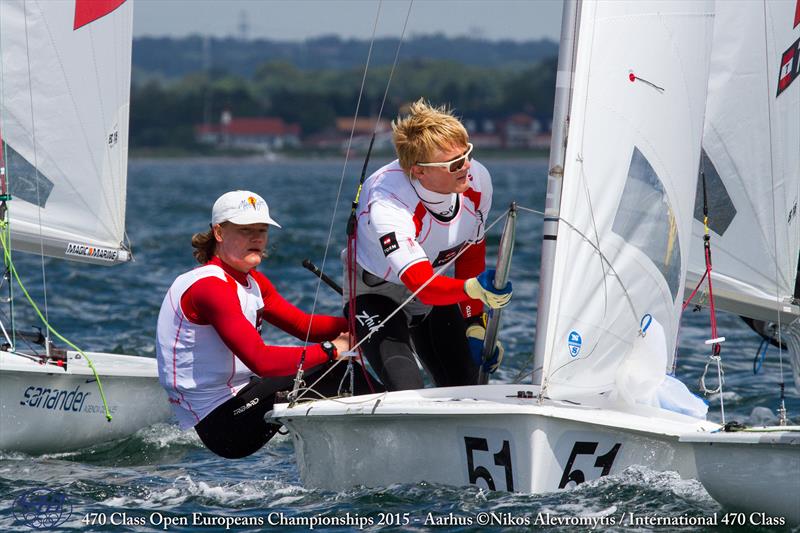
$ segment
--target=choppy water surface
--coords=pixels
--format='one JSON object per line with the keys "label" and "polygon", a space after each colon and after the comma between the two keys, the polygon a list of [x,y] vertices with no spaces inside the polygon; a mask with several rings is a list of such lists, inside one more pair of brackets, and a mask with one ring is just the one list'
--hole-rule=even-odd
{"label": "choppy water surface", "polygon": [[[477,531],[482,528],[464,522],[481,511],[506,516],[507,524],[545,512],[553,516],[616,516],[625,513],[659,516],[704,517],[722,511],[698,482],[637,468],[584,484],[571,491],[540,495],[512,494],[430,484],[398,485],[376,489],[353,488],[337,493],[303,489],[288,436],[277,438],[256,455],[238,462],[221,459],[205,450],[193,432],[180,432],[175,426],[159,425],[126,439],[71,453],[36,457],[0,452],[0,529],[25,531],[31,529],[16,522],[11,510],[15,498],[29,489],[47,488],[63,491],[74,514],[61,528],[101,531],[169,531],[226,530],[217,520],[263,521],[264,525],[232,526],[235,530],[264,530],[281,521],[323,516],[378,521],[379,513],[409,515],[409,526],[366,527],[376,529]],[[273,162],[224,160],[196,161],[133,161],[130,168],[127,225],[137,261],[111,269],[45,260],[49,318],[60,331],[86,349],[154,356],[154,329],[161,298],[176,275],[194,266],[189,240],[192,233],[207,228],[211,205],[222,192],[237,188],[252,189],[267,198],[274,216],[285,229],[270,231],[270,257],[262,268],[289,300],[310,311],[317,287],[316,279],[299,265],[306,256],[321,265],[342,170],[340,161]],[[496,376],[499,381],[511,381],[523,367],[532,350],[542,218],[522,212],[519,219],[512,277],[516,299],[504,314],[503,338],[507,351],[503,369]],[[752,363],[759,341],[735,316],[720,316],[719,329],[726,338],[727,417],[747,421],[754,408],[776,409],[779,372],[776,350],[771,349],[759,375],[752,375]],[[512,201],[539,210],[543,208],[546,171],[545,161],[496,161],[486,161],[496,184],[493,219]],[[709,334],[706,313],[689,314],[682,331],[678,375],[695,390],[707,356],[702,344]],[[349,165],[325,270],[339,275],[338,254],[344,244],[344,224],[356,182],[357,164]],[[40,260],[18,255],[17,265],[38,301],[42,301]],[[317,310],[335,313],[340,302],[331,290],[321,287]],[[790,415],[800,418],[800,406],[787,366],[786,375]],[[32,314],[20,305],[17,309],[18,328],[36,323]],[[295,340],[272,329],[266,334],[269,342],[290,344]],[[490,232],[489,255],[495,257],[501,223]],[[568,531],[576,528],[551,524],[530,527],[546,531]],[[424,524],[429,515],[450,523],[440,527]],[[350,531],[356,526],[316,527],[328,531]],[[718,400],[712,400],[711,418],[718,419]],[[192,526],[192,513],[203,513],[198,524]],[[690,527],[674,529],[698,531],[711,528]],[[88,515],[94,525],[80,522]]]}

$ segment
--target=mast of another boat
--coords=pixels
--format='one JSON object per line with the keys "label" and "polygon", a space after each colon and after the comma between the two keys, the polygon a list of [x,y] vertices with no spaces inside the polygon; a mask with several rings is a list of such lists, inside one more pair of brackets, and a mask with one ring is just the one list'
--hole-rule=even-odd
{"label": "mast of another boat", "polygon": [[[2,248],[4,270],[3,268],[3,283],[6,283],[8,288],[8,295],[6,302],[9,306],[8,310],[10,319],[9,327],[11,331],[10,335],[1,319],[0,321],[0,327],[3,337],[8,345],[8,350],[13,352],[14,344],[12,337],[14,335],[13,310],[13,305],[11,284],[12,284],[9,260],[7,259],[6,250]],[[0,125],[0,220],[3,224],[3,228],[0,231],[7,231],[8,217],[8,210],[7,201],[11,199],[8,189],[4,156],[4,143],[2,135],[2,126]],[[10,235],[6,233],[6,243],[10,239]],[[0,98],[2,98],[2,87],[0,82]],[[2,122],[2,117],[0,117],[0,123]]]}
{"label": "mast of another boat", "polygon": [[572,92],[575,58],[575,47],[580,8],[582,0],[566,0],[563,5],[561,33],[557,71],[549,162],[540,269],[537,320],[533,361],[532,384],[542,385],[545,356],[545,349],[549,310],[552,294],[552,286],[556,253],[556,246],[567,141],[569,130],[569,114]]}

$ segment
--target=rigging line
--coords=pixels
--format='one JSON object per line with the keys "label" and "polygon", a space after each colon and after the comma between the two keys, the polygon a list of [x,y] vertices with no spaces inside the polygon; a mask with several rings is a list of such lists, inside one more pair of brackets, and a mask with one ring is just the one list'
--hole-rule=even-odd
{"label": "rigging line", "polygon": [[[0,172],[0,179],[5,179],[5,190],[1,192],[6,195],[5,203],[11,199],[10,179],[8,163],[9,146],[2,136],[4,117],[0,112],[0,166],[4,167]],[[10,271],[7,264],[4,259],[4,265],[5,269],[3,276],[8,276],[8,299],[10,319],[11,337],[11,349],[14,348],[16,339],[15,328],[15,320],[13,298],[14,300],[13,285]],[[2,109],[2,103],[5,102],[5,81],[3,63],[4,62],[0,61],[0,109]],[[10,220],[10,211],[6,208],[1,218],[0,216],[0,222],[8,224]],[[9,246],[11,245],[11,238],[10,227],[6,226],[6,228],[2,230]],[[3,3],[0,1],[0,20],[3,20]],[[0,57],[2,57],[2,39],[0,39]]]}
{"label": "rigging line", "polygon": [[[324,273],[324,269],[326,262],[334,227],[336,214],[340,200],[350,155],[352,143],[356,126],[361,103],[375,39],[382,4],[382,0],[378,2],[370,45],[369,47],[353,120],[345,154],[345,158],[335,201],[322,261],[320,267],[320,272]],[[319,277],[316,288],[309,322],[304,343],[304,348],[308,346],[312,328],[322,281],[322,277]],[[305,358],[305,348],[301,355],[300,362],[298,365],[298,373],[302,369]]]}
{"label": "rigging line", "polygon": [[[347,146],[346,154],[333,211],[324,253],[320,267],[320,271],[324,273],[327,258],[331,240],[337,211],[340,199],[353,139],[369,66],[382,4],[382,0],[378,4],[370,45],[363,75],[350,135]],[[399,58],[399,54],[404,38],[413,3],[411,0],[406,16],[385,90],[380,110],[373,129],[373,140],[380,121],[395,69]],[[321,277],[317,283],[312,311],[304,345],[307,346],[309,340],[322,280]],[[304,351],[298,368],[302,368],[305,353]],[[369,151],[365,163],[365,171],[369,155]]]}
{"label": "rigging line", "polygon": [[[604,253],[600,250],[598,246],[593,243],[589,237],[588,237],[575,226],[561,216],[557,217],[560,222],[564,222],[568,227],[574,231],[584,240],[594,248],[601,258],[603,262],[607,264],[609,269],[618,281],[627,301],[634,318],[638,325],[639,316],[627,289],[622,282],[620,277],[609,260],[606,257]],[[517,209],[544,216],[546,215],[542,212],[534,209],[519,205],[517,205]]]}
{"label": "rigging line", "polygon": [[[355,353],[357,349],[385,324],[399,312],[409,303],[438,276],[453,264],[464,252],[471,247],[475,243],[467,242],[459,252],[430,276],[426,281],[401,303],[377,325],[370,329],[369,333],[352,346],[349,351]],[[510,209],[506,209],[489,225],[484,229],[484,235],[507,215]],[[337,364],[344,359],[338,359],[330,369],[312,384],[308,389],[312,387]],[[294,400],[296,402],[304,396],[302,394]]]}
{"label": "rigging line", "polygon": [[[585,167],[582,154],[579,154],[580,172],[580,179],[588,206],[588,211],[591,222],[591,227],[593,231],[596,243],[598,248],[600,243],[598,230],[591,197],[585,173]],[[603,306],[604,312],[604,317],[608,310],[608,287],[606,281],[606,273],[604,270],[603,281],[603,296],[604,302]],[[601,261],[601,269],[602,267],[602,259]]]}
{"label": "rigging line", "polygon": [[[47,294],[46,274],[44,256],[44,244],[43,240],[41,206],[39,182],[40,182],[40,177],[38,165],[35,119],[32,85],[31,66],[29,37],[28,33],[27,2],[23,2],[23,16],[25,31],[26,54],[28,75],[28,82],[31,116],[31,128],[33,155],[33,164],[35,175],[39,237],[40,243],[40,253],[42,276],[43,291],[44,317],[45,325],[49,322]],[[50,338],[50,329],[46,327],[47,331],[46,353],[49,355]]]}
{"label": "rigging line", "polygon": [[767,38],[767,13],[766,0],[762,4],[763,8],[764,32],[764,51],[765,59],[764,68],[766,72],[764,77],[766,92],[768,126],[770,179],[772,187],[771,195],[773,216],[773,240],[775,260],[775,276],[776,298],[778,321],[777,339],[778,345],[780,381],[781,425],[786,425],[786,413],[784,399],[784,377],[782,345],[781,335],[782,331],[781,302],[779,284],[779,268],[777,234],[778,225],[776,219],[776,214],[774,162],[772,131],[772,100],[769,79],[769,68],[770,62]]}
{"label": "rigging line", "polygon": [[[558,220],[565,223],[568,227],[574,231],[585,241],[594,248],[601,258],[601,263],[604,262],[607,264],[609,269],[617,280],[624,295],[636,323],[639,324],[639,316],[627,289],[611,263],[600,249],[587,236],[571,223],[559,215]],[[573,360],[563,364],[560,366],[547,372],[547,377],[552,376],[560,370],[573,363],[577,360]],[[544,213],[533,209],[518,205],[517,207],[519,210],[526,211],[544,216]],[[581,359],[586,360],[592,355],[593,351]],[[547,378],[543,378],[543,385],[546,379]]]}
{"label": "rigging line", "polygon": [[377,131],[387,98],[393,77],[398,61],[400,52],[404,39],[414,0],[410,0],[407,12],[399,41],[396,50],[395,55],[386,86],[382,101],[374,127],[373,132],[373,137]]}
{"label": "rigging line", "polygon": [[[382,322],[373,328],[371,328],[369,333],[349,350],[354,351],[367,340],[394,316],[400,311],[409,303],[438,276],[441,274],[454,263],[457,258],[467,251],[474,243],[467,242],[465,246],[452,258],[448,262],[444,264],[418,288],[400,304],[397,308],[384,318]],[[489,225],[484,229],[484,236],[494,226],[504,218],[508,213],[510,209],[506,209]]]}
{"label": "rigging line", "polygon": [[94,364],[87,354],[68,339],[55,330],[43,315],[23,284],[16,268],[13,264],[8,246],[3,237],[3,233],[4,227],[0,227],[0,246],[3,250],[4,256],[7,260],[15,280],[39,319],[42,320],[48,332],[45,348],[45,355],[50,356],[49,350],[50,340],[49,332],[51,332],[60,340],[66,344],[82,356],[91,370],[97,383],[98,389],[105,412],[106,419],[111,422],[112,418],[99,375]]}

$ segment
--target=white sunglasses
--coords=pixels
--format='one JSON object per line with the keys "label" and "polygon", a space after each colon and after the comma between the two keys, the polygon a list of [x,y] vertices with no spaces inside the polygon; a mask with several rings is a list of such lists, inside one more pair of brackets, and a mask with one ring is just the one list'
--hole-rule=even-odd
{"label": "white sunglasses", "polygon": [[453,160],[444,162],[435,162],[425,163],[419,162],[415,165],[426,167],[446,167],[449,173],[456,173],[462,169],[466,161],[471,161],[472,157],[471,155],[473,148],[473,143],[467,143],[467,152]]}

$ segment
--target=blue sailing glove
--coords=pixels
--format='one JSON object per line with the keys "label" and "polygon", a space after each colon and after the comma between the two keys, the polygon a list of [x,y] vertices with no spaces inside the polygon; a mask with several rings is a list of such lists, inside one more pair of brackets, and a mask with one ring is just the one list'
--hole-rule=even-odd
{"label": "blue sailing glove", "polygon": [[465,293],[471,298],[481,300],[484,304],[493,309],[505,307],[510,301],[512,294],[512,285],[509,280],[503,289],[494,289],[495,269],[490,269],[483,272],[476,277],[466,280],[464,287]]}
{"label": "blue sailing glove", "polygon": [[484,371],[488,373],[494,373],[500,365],[502,361],[504,353],[504,348],[499,340],[496,341],[494,350],[491,357],[484,363],[482,363],[482,355],[486,330],[484,326],[476,323],[469,326],[466,331],[470,351],[473,361],[477,367],[483,364]]}

